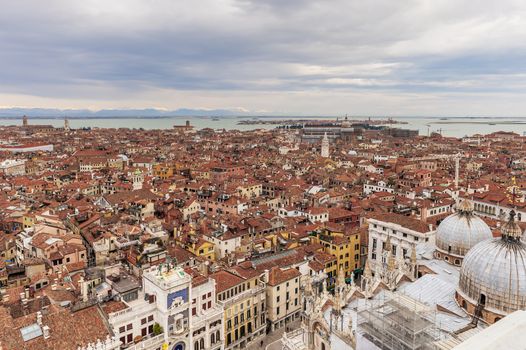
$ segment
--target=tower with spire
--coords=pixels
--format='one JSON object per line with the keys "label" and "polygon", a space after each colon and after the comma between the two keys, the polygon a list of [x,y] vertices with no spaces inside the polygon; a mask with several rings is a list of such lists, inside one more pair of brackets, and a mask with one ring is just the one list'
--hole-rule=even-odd
{"label": "tower with spire", "polygon": [[322,140],[321,147],[321,156],[325,158],[328,158],[329,156],[329,140],[326,132],[325,132]]}
{"label": "tower with spire", "polygon": [[65,116],[64,123],[64,131],[68,132],[69,131],[70,131],[69,119],[66,117]]}
{"label": "tower with spire", "polygon": [[455,162],[455,177],[454,181],[455,189],[458,189],[459,185],[459,179],[460,161],[461,156],[460,153],[456,154],[454,158]]}

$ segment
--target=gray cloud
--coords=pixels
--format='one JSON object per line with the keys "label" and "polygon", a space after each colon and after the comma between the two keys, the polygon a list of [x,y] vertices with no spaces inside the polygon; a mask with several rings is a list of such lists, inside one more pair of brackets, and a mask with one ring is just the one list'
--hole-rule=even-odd
{"label": "gray cloud", "polygon": [[[198,2],[163,0],[6,1],[0,5],[0,105],[46,103],[41,107],[104,108],[114,105],[134,108],[155,106],[170,108],[190,107],[211,108],[243,107],[252,110],[262,109],[279,112],[346,113],[357,107],[363,113],[374,113],[401,105],[399,110],[430,109],[420,101],[432,104],[434,108],[448,107],[447,113],[464,113],[469,101],[494,99],[495,109],[525,92],[526,69],[522,63],[526,54],[526,5],[521,1],[481,1],[429,0],[397,1],[381,0],[361,1],[351,0],[319,1],[297,0],[202,0]],[[369,106],[363,104],[371,99],[385,100]]]}

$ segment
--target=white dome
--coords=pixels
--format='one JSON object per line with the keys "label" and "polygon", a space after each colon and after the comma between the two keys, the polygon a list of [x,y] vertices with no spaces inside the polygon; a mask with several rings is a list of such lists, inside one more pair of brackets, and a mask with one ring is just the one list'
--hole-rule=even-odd
{"label": "white dome", "polygon": [[485,294],[485,307],[499,310],[506,314],[517,310],[526,308],[526,245],[521,242],[513,244],[499,238],[488,241],[482,242],[471,249],[465,257],[460,271],[459,288],[461,295],[476,305],[479,301],[481,294]]}
{"label": "white dome", "polygon": [[461,257],[464,257],[471,248],[482,241],[493,238],[491,230],[485,222],[479,217],[468,211],[459,211],[445,218],[437,228],[436,235],[436,245],[438,249],[445,253]]}
{"label": "white dome", "polygon": [[526,309],[526,245],[520,239],[520,227],[512,219],[502,227],[503,237],[482,242],[473,247],[465,256],[460,272],[459,286],[458,293],[473,304],[477,304],[481,299],[481,294],[485,300],[485,308],[504,315],[520,309]]}

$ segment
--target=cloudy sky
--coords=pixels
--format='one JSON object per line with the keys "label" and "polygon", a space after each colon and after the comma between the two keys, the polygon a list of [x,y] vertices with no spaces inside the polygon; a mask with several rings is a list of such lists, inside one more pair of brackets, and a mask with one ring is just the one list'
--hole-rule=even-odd
{"label": "cloudy sky", "polygon": [[90,108],[158,108],[171,109],[186,108],[233,109],[256,113],[350,115],[474,115],[526,116],[526,1],[510,0],[332,0],[322,1],[292,0],[34,0],[0,0],[0,107]]}

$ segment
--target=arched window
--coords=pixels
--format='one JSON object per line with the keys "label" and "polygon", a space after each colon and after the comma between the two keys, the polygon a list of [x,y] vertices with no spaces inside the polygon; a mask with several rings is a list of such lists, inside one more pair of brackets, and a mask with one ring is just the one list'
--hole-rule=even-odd
{"label": "arched window", "polygon": [[213,332],[210,337],[211,344],[214,344],[215,342],[215,335]]}
{"label": "arched window", "polygon": [[486,303],[486,295],[481,293],[480,295],[480,299],[479,300],[480,304],[485,305]]}
{"label": "arched window", "polygon": [[455,259],[455,265],[460,266],[460,260],[459,259]]}
{"label": "arched window", "polygon": [[467,303],[464,299],[462,302],[462,308],[465,310],[467,310]]}
{"label": "arched window", "polygon": [[195,341],[194,346],[194,350],[199,350],[199,345],[198,341]]}
{"label": "arched window", "polygon": [[199,342],[200,344],[200,349],[204,349],[203,350],[205,349],[204,341],[204,338],[201,338]]}
{"label": "arched window", "polygon": [[220,341],[221,337],[220,336],[220,332],[218,329],[216,332],[216,341]]}

